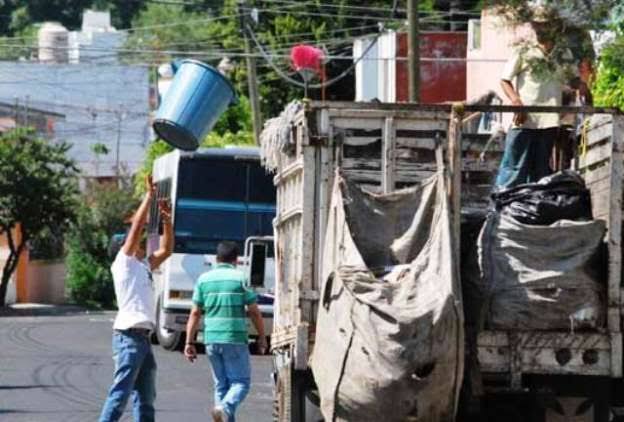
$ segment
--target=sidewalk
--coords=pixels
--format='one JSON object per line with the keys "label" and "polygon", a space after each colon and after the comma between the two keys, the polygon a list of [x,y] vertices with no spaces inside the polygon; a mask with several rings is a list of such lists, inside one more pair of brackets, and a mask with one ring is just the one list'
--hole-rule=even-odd
{"label": "sidewalk", "polygon": [[0,308],[0,317],[40,316],[58,316],[89,313],[99,313],[102,311],[96,310],[90,310],[87,308],[75,305],[56,305],[48,304],[26,303],[20,303],[16,304],[13,304]]}

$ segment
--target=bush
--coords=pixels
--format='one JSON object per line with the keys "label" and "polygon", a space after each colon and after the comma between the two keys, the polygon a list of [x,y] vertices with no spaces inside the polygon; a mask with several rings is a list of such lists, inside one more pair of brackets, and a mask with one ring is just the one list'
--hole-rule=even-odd
{"label": "bush", "polygon": [[125,230],[125,218],[129,216],[136,207],[137,201],[133,196],[132,187],[128,182],[119,187],[115,184],[99,184],[95,183],[87,187],[78,213],[78,217],[67,238],[67,267],[68,271],[67,282],[71,299],[79,304],[95,307],[112,308],[115,304],[114,289],[110,267],[112,260],[108,253],[108,247],[112,235]]}
{"label": "bush", "polygon": [[63,259],[65,251],[64,246],[64,236],[63,231],[59,230],[56,228],[53,229],[48,227],[34,237],[29,243],[29,257],[34,260],[52,260]]}
{"label": "bush", "polygon": [[624,111],[624,34],[619,33],[614,41],[604,48],[601,54],[597,78],[593,89],[595,104],[601,106],[616,107]]}

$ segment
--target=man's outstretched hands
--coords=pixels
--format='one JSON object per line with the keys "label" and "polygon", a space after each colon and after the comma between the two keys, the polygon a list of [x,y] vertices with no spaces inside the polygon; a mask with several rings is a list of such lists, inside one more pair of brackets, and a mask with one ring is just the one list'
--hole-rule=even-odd
{"label": "man's outstretched hands", "polygon": [[148,196],[153,197],[155,196],[156,192],[156,187],[154,183],[153,182],[151,174],[149,174],[145,176],[145,180],[146,192]]}
{"label": "man's outstretched hands", "polygon": [[171,204],[169,200],[164,198],[158,200],[159,211],[160,215],[162,221],[166,223],[170,223],[172,214],[171,211]]}

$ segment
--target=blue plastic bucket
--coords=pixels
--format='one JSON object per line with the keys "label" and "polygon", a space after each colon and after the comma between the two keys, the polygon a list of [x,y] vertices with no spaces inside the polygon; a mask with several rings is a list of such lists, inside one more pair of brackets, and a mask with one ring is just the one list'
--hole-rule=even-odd
{"label": "blue plastic bucket", "polygon": [[231,103],[236,102],[236,95],[232,85],[219,71],[204,63],[194,60],[183,60],[176,72],[173,80],[165,95],[154,120],[153,127],[158,136],[173,146],[183,150],[195,150],[208,132],[213,128],[218,119]]}

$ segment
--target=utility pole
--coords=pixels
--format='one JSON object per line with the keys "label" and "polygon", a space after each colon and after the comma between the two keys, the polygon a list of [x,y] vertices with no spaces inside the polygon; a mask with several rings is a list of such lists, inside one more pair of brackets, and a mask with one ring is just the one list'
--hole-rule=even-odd
{"label": "utility pole", "polygon": [[419,102],[420,96],[420,61],[419,38],[419,31],[418,0],[407,0],[408,30],[408,77],[409,99],[410,102]]}
{"label": "utility pole", "polygon": [[260,146],[260,134],[262,123],[259,100],[257,81],[256,62],[255,57],[252,57],[252,51],[249,38],[247,32],[247,27],[249,11],[249,8],[246,3],[246,0],[239,0],[238,5],[240,28],[244,41],[247,68],[248,88],[249,97],[252,115],[254,137],[256,145]]}
{"label": "utility pole", "polygon": [[449,9],[450,29],[452,31],[457,31],[466,30],[465,25],[461,22],[462,14],[461,16],[462,9],[461,0],[451,0]]}

